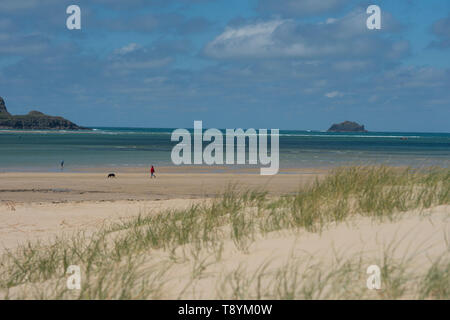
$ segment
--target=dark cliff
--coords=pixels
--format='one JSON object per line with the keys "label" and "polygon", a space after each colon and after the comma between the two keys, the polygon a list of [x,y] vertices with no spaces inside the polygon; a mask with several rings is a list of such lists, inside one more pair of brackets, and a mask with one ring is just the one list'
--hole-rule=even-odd
{"label": "dark cliff", "polygon": [[70,121],[61,117],[52,116],[46,115],[40,112],[36,111],[32,111],[25,115],[11,115],[8,111],[5,104],[4,100],[0,96],[0,129],[19,129],[42,130],[82,130],[89,129],[77,125]]}
{"label": "dark cliff", "polygon": [[368,132],[363,125],[357,124],[359,123],[348,121],[347,121],[337,124],[333,124],[328,130],[328,132]]}

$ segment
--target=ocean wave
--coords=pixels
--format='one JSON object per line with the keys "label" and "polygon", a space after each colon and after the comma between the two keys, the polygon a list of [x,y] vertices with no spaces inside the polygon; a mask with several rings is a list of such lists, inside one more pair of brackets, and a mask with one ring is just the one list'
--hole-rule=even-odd
{"label": "ocean wave", "polygon": [[[427,136],[411,136],[397,135],[399,136],[393,135],[346,135],[338,134],[340,135],[332,134],[280,134],[280,136],[299,137],[334,137],[338,138],[342,137],[347,138],[398,138],[396,139],[405,138],[427,138]],[[431,137],[435,139],[436,136]]]}
{"label": "ocean wave", "polygon": [[[53,135],[72,135],[76,134],[83,135],[110,135],[115,136],[126,135],[157,136],[159,135],[164,136],[171,135],[174,131],[145,131],[139,130],[133,131],[132,129],[126,130],[113,130],[98,128],[92,128],[92,130],[81,130],[77,131],[61,130],[17,130],[1,129],[0,134],[21,134],[26,135],[30,134]],[[431,134],[427,133],[415,135],[410,135],[407,133],[391,134],[393,133],[379,134],[380,133],[374,134],[341,134],[321,132],[313,133],[285,133],[281,132],[278,136],[284,137],[331,138],[353,138],[372,139],[376,138],[381,139],[434,139],[438,138],[443,139],[450,139],[450,134],[442,133]],[[225,137],[225,133],[223,130],[222,133]],[[270,131],[266,134],[270,136]],[[194,135],[191,130],[191,135]]]}

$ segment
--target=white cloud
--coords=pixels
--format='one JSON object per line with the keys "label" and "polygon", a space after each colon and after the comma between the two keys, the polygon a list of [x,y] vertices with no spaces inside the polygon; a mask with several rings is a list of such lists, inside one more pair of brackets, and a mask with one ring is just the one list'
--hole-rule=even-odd
{"label": "white cloud", "polygon": [[337,91],[331,91],[333,92],[329,92],[325,94],[326,97],[331,99],[334,98],[338,97],[342,97],[344,95],[341,92]]}
{"label": "white cloud", "polygon": [[[309,23],[302,23],[289,19],[279,19],[255,22],[233,27],[228,27],[212,41],[206,45],[204,51],[206,55],[218,59],[261,58],[288,58],[325,59],[329,61],[333,58],[346,59],[361,61],[367,58],[376,59],[399,60],[409,52],[409,42],[400,40],[396,41],[384,36],[380,33],[376,34],[366,29],[366,12],[358,8],[338,19],[329,19],[325,22]],[[359,63],[360,66],[366,62]]]}
{"label": "white cloud", "polygon": [[256,55],[269,56],[274,54],[274,39],[272,36],[273,32],[281,25],[287,22],[282,20],[273,20],[273,21],[251,24],[238,28],[227,27],[224,32],[206,46],[205,50],[208,55],[219,58],[222,58],[238,56],[252,56]]}
{"label": "white cloud", "polygon": [[116,50],[115,51],[114,53],[117,54],[121,55],[125,55],[132,52],[137,50],[138,49],[142,47],[139,44],[135,43],[131,43],[126,46],[123,47]]}
{"label": "white cloud", "polygon": [[215,58],[247,58],[296,57],[312,57],[339,52],[345,50],[345,46],[339,44],[315,43],[308,43],[308,40],[302,34],[296,35],[295,32],[296,24],[291,20],[273,20],[271,21],[251,24],[235,28],[229,27],[205,47],[206,54]]}

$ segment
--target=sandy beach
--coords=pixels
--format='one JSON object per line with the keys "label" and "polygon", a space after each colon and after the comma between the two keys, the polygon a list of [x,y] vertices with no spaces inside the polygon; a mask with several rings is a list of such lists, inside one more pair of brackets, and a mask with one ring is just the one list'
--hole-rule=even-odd
{"label": "sandy beach", "polygon": [[[327,170],[319,169],[292,169],[273,177],[263,177],[256,173],[248,173],[249,169],[241,173],[207,173],[207,168],[195,168],[188,170],[174,167],[158,168],[157,178],[151,180],[143,168],[99,168],[83,169],[76,173],[0,173],[0,247],[11,248],[20,243],[36,239],[49,239],[56,235],[79,231],[91,231],[103,224],[149,212],[158,212],[169,209],[186,208],[195,203],[201,203],[224,192],[229,186],[238,190],[255,189],[266,191],[273,196],[294,193],[304,186],[325,175]],[[107,179],[107,172],[115,172],[118,176],[114,179]],[[209,172],[218,170],[221,168],[209,168]]]}
{"label": "sandy beach", "polygon": [[[257,170],[252,172],[248,170],[240,172],[210,173],[219,170],[214,168],[206,169],[184,169],[165,167],[167,168],[158,168],[157,178],[151,180],[147,169],[140,168],[133,168],[83,169],[85,172],[67,173],[63,172],[49,173],[0,173],[0,198],[1,202],[10,201],[16,203],[49,202],[90,201],[145,200],[187,199],[212,197],[222,192],[229,186],[234,185],[242,189],[260,189],[276,195],[293,193],[306,184],[310,183],[324,175],[328,171],[324,169],[296,169],[286,170],[275,176],[260,176]],[[115,172],[117,177],[112,179],[107,179],[108,172]]]}
{"label": "sandy beach", "polygon": [[[367,291],[365,284],[367,266],[371,264],[396,263],[388,266],[392,277],[400,277],[408,271],[408,277],[423,277],[439,260],[447,261],[450,235],[450,205],[438,202],[427,209],[413,206],[390,218],[381,220],[359,214],[362,210],[349,205],[343,212],[345,219],[335,215],[346,196],[332,193],[340,191],[340,183],[326,178],[334,173],[323,169],[290,169],[272,177],[264,177],[250,171],[217,173],[218,168],[209,171],[205,168],[196,168],[189,171],[169,167],[159,168],[156,179],[151,180],[143,168],[103,168],[81,169],[77,172],[31,173],[0,173],[0,253],[13,252],[17,249],[26,250],[28,242],[37,248],[56,248],[55,239],[68,239],[81,234],[89,249],[89,239],[106,236],[108,245],[118,246],[120,242],[136,236],[145,225],[156,230],[160,237],[179,237],[183,231],[161,230],[161,228],[183,228],[185,217],[195,214],[199,228],[208,221],[205,217],[211,214],[231,219],[229,223],[216,221],[208,232],[222,234],[222,238],[208,241],[197,239],[199,230],[193,229],[186,234],[191,239],[168,245],[170,249],[155,244],[153,249],[132,259],[138,264],[135,271],[139,278],[159,276],[151,280],[159,285],[138,298],[155,299],[187,299],[258,298],[259,290],[254,282],[246,284],[246,290],[237,294],[233,277],[238,277],[240,281],[260,276],[267,292],[259,298],[285,299],[290,296],[274,285],[273,280],[283,273],[290,285],[300,281],[294,295],[298,299],[307,298],[305,286],[316,285],[312,280],[321,271],[329,281],[338,274],[337,283],[354,285],[357,291],[321,284],[328,288],[314,292],[312,298],[362,298],[366,299],[403,298],[417,298],[421,291],[413,288],[416,283],[403,278],[405,289],[400,291],[387,284],[384,291]],[[323,203],[331,203],[335,208],[324,208],[327,213],[335,216],[317,230],[313,227],[316,223],[298,222],[300,227],[293,228],[291,222],[284,225],[274,219],[278,211],[282,217],[295,209],[295,204],[278,200],[288,196],[295,200],[300,190],[309,190],[304,197],[311,198],[303,210],[319,215]],[[64,287],[64,271],[59,270],[56,285],[51,274],[40,280],[9,286],[8,291],[0,290],[3,295],[14,298],[34,298],[27,294],[30,285],[38,285],[41,293],[51,298]],[[367,186],[370,172],[353,181],[342,180],[359,193],[357,183]],[[102,298],[89,291],[76,298],[73,292],[60,293],[64,299],[79,298]],[[117,280],[111,279],[112,288],[105,295],[115,300],[120,286]],[[337,188],[315,191],[311,187],[316,180]],[[234,186],[236,198],[219,200],[230,186]],[[258,195],[248,197],[242,194],[246,189],[266,193],[260,201]],[[59,240],[57,247],[63,245],[68,251],[72,240]],[[111,276],[122,272],[123,265],[119,261]],[[437,189],[428,195],[442,197],[449,197]],[[145,245],[141,235],[134,240],[137,246]],[[243,220],[233,220],[233,210],[240,213]],[[107,179],[107,172],[116,172],[116,179]],[[238,226],[247,231],[229,231]],[[365,190],[359,197],[370,199]],[[380,209],[376,207],[371,209],[377,216]],[[335,179],[347,179],[345,175],[340,177],[338,173]],[[245,219],[254,226],[245,226]],[[387,198],[382,201],[391,202],[396,200]],[[399,169],[390,169],[393,175]],[[58,258],[51,263],[60,264]]]}

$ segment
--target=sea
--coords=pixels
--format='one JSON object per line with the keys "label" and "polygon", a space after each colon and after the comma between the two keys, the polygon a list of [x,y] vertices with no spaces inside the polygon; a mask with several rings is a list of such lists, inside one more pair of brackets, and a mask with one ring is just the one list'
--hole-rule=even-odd
{"label": "sea", "polygon": [[[77,171],[85,168],[106,167],[116,168],[121,167],[174,166],[171,159],[172,148],[179,142],[171,141],[171,134],[176,129],[126,128],[113,128],[99,127],[89,131],[34,131],[0,130],[0,172],[51,172],[60,170],[60,162],[64,161],[66,171]],[[377,132],[361,133],[333,133],[314,131],[280,130],[279,149],[280,168],[309,168],[377,164],[397,166],[426,167],[430,166],[449,167],[450,161],[450,133]]]}

